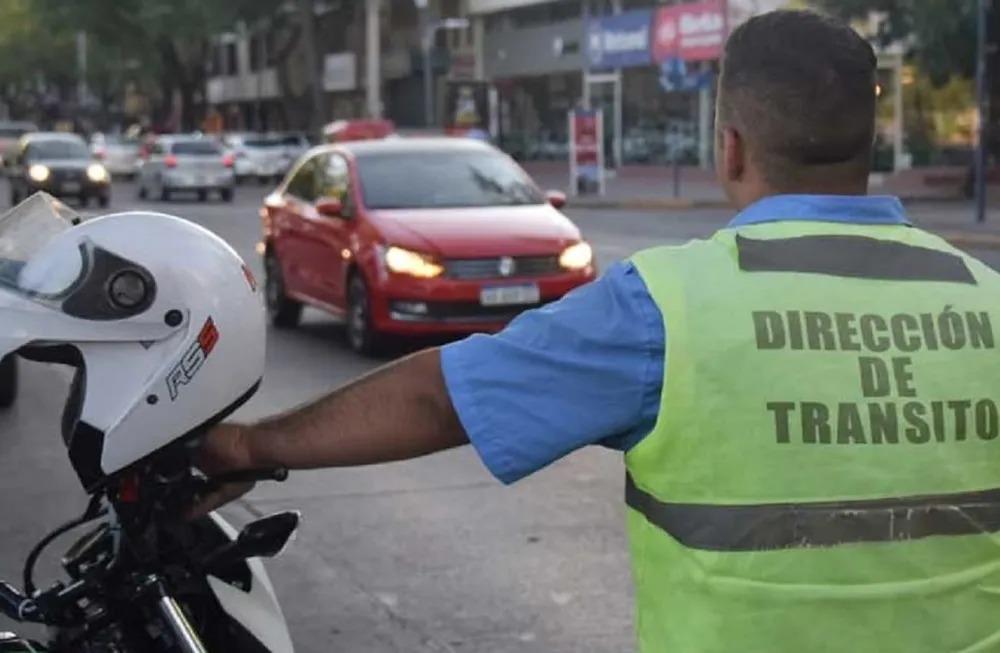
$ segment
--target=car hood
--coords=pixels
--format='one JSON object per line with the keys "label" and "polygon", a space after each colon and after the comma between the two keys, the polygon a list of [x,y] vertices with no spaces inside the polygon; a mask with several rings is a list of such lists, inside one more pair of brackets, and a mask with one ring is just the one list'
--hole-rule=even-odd
{"label": "car hood", "polygon": [[52,159],[50,160],[35,160],[30,162],[29,165],[40,164],[55,170],[79,170],[84,171],[96,161],[81,159]]}
{"label": "car hood", "polygon": [[581,238],[579,230],[570,220],[548,204],[530,206],[429,209],[391,209],[369,210],[369,216],[388,243],[432,253],[445,258],[543,255],[555,253]]}

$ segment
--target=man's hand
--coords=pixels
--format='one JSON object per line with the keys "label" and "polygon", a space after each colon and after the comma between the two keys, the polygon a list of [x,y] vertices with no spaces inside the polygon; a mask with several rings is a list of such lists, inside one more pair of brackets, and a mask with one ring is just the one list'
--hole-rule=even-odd
{"label": "man's hand", "polygon": [[[247,427],[235,424],[221,424],[213,429],[205,436],[195,460],[195,466],[210,478],[225,473],[253,469],[253,464],[247,444]],[[188,514],[190,518],[200,517],[218,508],[247,493],[254,487],[254,483],[235,483],[222,486],[219,490],[201,498]]]}
{"label": "man's hand", "polygon": [[[195,463],[208,476],[243,470],[281,468],[290,470],[365,465],[408,459],[467,444],[468,438],[451,403],[441,369],[440,354],[437,349],[429,349],[388,365],[316,401],[251,426],[221,425],[207,433]],[[248,492],[253,484],[232,484],[207,497],[193,509],[192,515],[201,515]]]}

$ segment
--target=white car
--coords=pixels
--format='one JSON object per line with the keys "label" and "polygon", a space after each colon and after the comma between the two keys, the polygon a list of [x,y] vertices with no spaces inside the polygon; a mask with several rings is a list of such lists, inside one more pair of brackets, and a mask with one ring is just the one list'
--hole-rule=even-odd
{"label": "white car", "polygon": [[234,172],[239,182],[255,178],[262,185],[281,178],[288,168],[283,144],[278,138],[262,134],[248,133],[231,133],[223,136],[222,143],[234,157]]}
{"label": "white car", "polygon": [[140,159],[140,140],[119,135],[96,133],[91,139],[91,151],[96,159],[102,162],[112,176],[132,178],[138,171]]}
{"label": "white car", "polygon": [[216,192],[222,200],[228,202],[233,199],[235,180],[233,169],[235,160],[230,153],[226,153],[215,140],[196,135],[172,135],[158,137],[149,148],[149,152],[139,169],[138,178],[138,194],[141,199],[155,198],[165,202],[178,192],[195,192],[200,201],[205,201],[210,192]]}

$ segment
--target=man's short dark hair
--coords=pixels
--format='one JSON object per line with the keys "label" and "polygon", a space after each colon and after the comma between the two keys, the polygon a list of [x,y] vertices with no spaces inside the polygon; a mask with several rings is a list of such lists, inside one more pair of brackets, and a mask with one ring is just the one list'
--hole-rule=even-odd
{"label": "man's short dark hair", "polygon": [[777,186],[793,185],[818,174],[823,175],[842,169],[846,174],[867,175],[871,161],[875,124],[877,59],[872,47],[848,25],[813,12],[781,10],[754,17],[735,29],[727,43],[720,85],[720,121],[737,129],[747,142],[749,150],[769,182]]}

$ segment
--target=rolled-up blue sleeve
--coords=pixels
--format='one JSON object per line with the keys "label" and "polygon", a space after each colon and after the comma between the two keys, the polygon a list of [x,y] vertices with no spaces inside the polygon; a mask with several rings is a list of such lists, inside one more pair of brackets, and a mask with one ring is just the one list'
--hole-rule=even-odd
{"label": "rolled-up blue sleeve", "polygon": [[515,482],[577,449],[595,443],[626,451],[651,431],[657,418],[664,375],[666,336],[662,315],[632,263],[618,263],[597,280],[542,308],[524,313],[496,336],[477,335],[442,348],[442,368],[450,397],[471,442],[490,472],[504,483]]}

